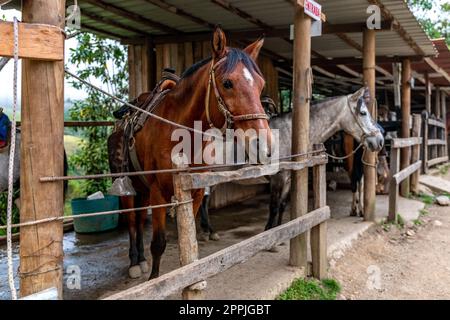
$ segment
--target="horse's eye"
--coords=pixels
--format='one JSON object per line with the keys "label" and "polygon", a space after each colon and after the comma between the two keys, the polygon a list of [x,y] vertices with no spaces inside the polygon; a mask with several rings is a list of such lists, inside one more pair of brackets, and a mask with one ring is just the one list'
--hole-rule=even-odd
{"label": "horse's eye", "polygon": [[228,80],[228,79],[224,81],[223,84],[224,88],[227,89],[232,89],[233,87],[233,82],[232,84],[231,80]]}
{"label": "horse's eye", "polygon": [[367,114],[367,112],[365,111],[360,111],[361,116],[366,116]]}

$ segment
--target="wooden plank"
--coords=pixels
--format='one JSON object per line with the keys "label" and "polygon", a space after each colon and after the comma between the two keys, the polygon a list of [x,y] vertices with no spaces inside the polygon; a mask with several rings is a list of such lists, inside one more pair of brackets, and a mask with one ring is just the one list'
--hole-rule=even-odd
{"label": "wooden plank", "polygon": [[437,158],[433,159],[428,161],[428,167],[432,167],[439,164],[444,163],[449,161],[449,157],[447,156],[439,158]]}
{"label": "wooden plank", "polygon": [[423,138],[422,151],[422,162],[423,160],[422,167],[422,172],[423,174],[427,174],[428,170],[428,165],[429,151],[428,147],[429,131],[428,118],[429,114],[428,112],[424,112],[423,114],[422,112],[422,127],[423,135],[422,133]]}
{"label": "wooden plank", "polygon": [[[312,79],[308,82],[308,77],[311,73],[311,39],[310,35],[311,27],[311,18],[304,13],[303,7],[295,4],[294,33],[295,37],[293,58],[294,62],[293,71],[293,104],[292,127],[292,153],[297,154],[309,151],[310,111],[311,88],[310,87]],[[292,171],[291,176],[291,211],[290,218],[293,220],[304,215],[308,212],[308,169],[297,171]],[[307,242],[306,235],[300,235],[290,241],[290,256],[289,261],[290,265],[306,269],[307,267]]]}
{"label": "wooden plank", "polygon": [[398,184],[405,180],[406,179],[413,173],[420,169],[420,168],[422,164],[422,160],[421,162],[420,160],[415,163],[411,165],[399,172],[393,176],[393,180],[395,180],[397,184]]}
{"label": "wooden plank", "polygon": [[[327,278],[328,259],[327,258],[327,222],[325,221],[311,229],[311,246],[312,268],[312,275],[318,279],[323,279]],[[314,208],[317,209],[326,206],[326,165],[321,165],[313,168],[313,180],[314,202]]]}
{"label": "wooden plank", "polygon": [[253,166],[231,171],[214,172],[190,173],[182,174],[183,178],[183,183],[182,185],[184,190],[200,189],[219,184],[234,181],[238,181],[257,178],[269,175],[273,175],[277,173],[281,170],[291,170],[296,171],[322,164],[327,163],[327,155],[319,155],[301,161],[293,162],[284,162],[265,165]]}
{"label": "wooden plank", "polygon": [[405,148],[413,146],[422,144],[422,140],[424,140],[420,137],[413,137],[411,138],[400,138],[392,139],[391,146],[393,148]]}
{"label": "wooden plank", "polygon": [[429,146],[434,146],[438,145],[439,146],[445,145],[448,143],[444,140],[435,139],[431,139],[427,141]]}
{"label": "wooden plank", "polygon": [[[392,180],[390,184],[389,193],[389,202],[388,221],[395,222],[397,217],[399,193],[399,187],[395,180]],[[400,153],[398,148],[391,148],[391,152],[390,165],[391,175],[393,176],[398,173],[400,162]]]}
{"label": "wooden plank", "polygon": [[[411,118],[411,76],[412,78],[411,69],[411,61],[408,59],[404,59],[402,63],[402,77],[401,82],[402,86],[401,113],[402,117],[401,138],[410,138]],[[410,164],[410,148],[402,148],[400,152],[401,154],[401,158],[400,169],[406,169]],[[408,197],[410,192],[410,182],[408,178],[400,187],[400,194],[404,197]]]}
{"label": "wooden plank", "polygon": [[[421,135],[422,123],[422,119],[421,115],[417,114],[413,114],[413,118],[412,137],[420,137]],[[411,190],[416,196],[419,192],[419,169],[412,174],[410,182],[411,184]],[[412,151],[411,162],[415,163],[420,160],[420,153],[421,147],[420,145],[416,145],[412,147]]]}
{"label": "wooden plank", "polygon": [[433,119],[428,119],[428,123],[430,126],[434,126],[442,128],[446,128],[446,126],[444,122],[439,120]]}
{"label": "wooden plank", "polygon": [[[19,58],[50,61],[64,61],[64,35],[59,27],[45,24],[19,23]],[[13,23],[9,22],[0,21],[0,33],[1,37],[0,46],[0,56],[7,57],[13,57],[14,47],[14,38]]]}
{"label": "wooden plank", "polygon": [[[373,119],[377,119],[377,113],[375,101],[376,95],[376,72],[375,68],[376,64],[376,31],[366,29],[363,34],[363,73],[364,77],[363,80],[365,84],[369,89],[371,98],[368,107],[370,113]],[[363,190],[364,196],[364,221],[375,221],[376,199],[376,190],[377,178],[376,165],[377,153],[367,150],[364,154],[364,161],[367,163],[373,165],[364,166],[364,186]]]}
{"label": "wooden plank", "polygon": [[[41,183],[39,179],[43,176],[63,176],[64,148],[64,60],[50,62],[25,59],[22,63],[22,106],[21,113],[22,127],[20,182],[21,198],[20,223],[55,217],[63,216],[63,182]],[[40,225],[22,227],[20,239],[20,296],[27,296],[53,287],[57,288],[59,298],[62,298],[63,280],[63,224],[61,220]],[[22,20],[29,23],[45,23],[54,25],[60,28],[64,28],[65,0],[46,1],[42,0],[22,0]]]}
{"label": "wooden plank", "polygon": [[[193,210],[193,203],[187,203],[177,207],[176,212],[178,239],[181,266],[187,265],[197,260],[199,256],[198,246],[196,234],[195,216]],[[177,200],[181,202],[192,200],[191,191],[184,191],[182,188],[182,178],[180,174],[173,175],[174,193]],[[182,295],[183,299],[188,300],[197,300],[202,299],[203,295],[202,290],[196,290],[188,288],[184,288]],[[188,167],[186,164],[182,164],[180,160],[180,164],[174,164],[174,168],[179,169],[184,169]]]}
{"label": "wooden plank", "polygon": [[220,273],[230,268],[235,265],[245,262],[259,252],[271,248],[281,242],[286,241],[294,237],[307,231],[330,218],[330,211],[329,207],[323,207],[286,223],[277,227],[261,233],[192,263],[170,272],[159,277],[108,297],[105,299],[112,300],[143,299],[149,299],[156,300],[163,299],[172,294],[176,293],[181,289]]}

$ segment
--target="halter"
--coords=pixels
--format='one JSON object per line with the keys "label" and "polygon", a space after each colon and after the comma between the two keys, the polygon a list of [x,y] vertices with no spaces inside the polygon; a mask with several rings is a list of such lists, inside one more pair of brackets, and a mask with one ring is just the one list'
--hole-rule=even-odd
{"label": "halter", "polygon": [[269,120],[270,118],[264,113],[249,114],[239,115],[233,115],[229,110],[225,102],[221,96],[218,89],[216,81],[215,70],[217,66],[226,60],[226,56],[215,63],[212,59],[209,75],[208,86],[205,101],[205,108],[207,120],[211,128],[216,128],[212,121],[210,117],[210,100],[211,86],[213,87],[214,93],[219,111],[224,115],[225,119],[224,125],[219,130],[223,133],[228,129],[233,128],[235,122],[242,121],[246,121],[260,119]]}
{"label": "halter", "polygon": [[[374,130],[366,132],[363,125],[360,122],[358,117],[355,113],[351,105],[350,104],[350,100],[348,96],[347,98],[347,106],[349,107],[350,111],[354,118],[356,123],[357,123],[363,133],[360,139],[362,144],[367,137],[372,137],[377,135],[378,134],[378,130]],[[361,96],[360,99],[362,98]]]}

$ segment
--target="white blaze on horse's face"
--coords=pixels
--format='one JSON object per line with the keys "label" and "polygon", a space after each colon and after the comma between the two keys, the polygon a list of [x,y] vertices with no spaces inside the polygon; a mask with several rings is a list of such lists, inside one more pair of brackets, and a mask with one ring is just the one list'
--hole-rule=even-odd
{"label": "white blaze on horse's face", "polygon": [[245,67],[243,69],[244,78],[248,81],[251,86],[253,86],[254,82],[254,79],[250,71]]}

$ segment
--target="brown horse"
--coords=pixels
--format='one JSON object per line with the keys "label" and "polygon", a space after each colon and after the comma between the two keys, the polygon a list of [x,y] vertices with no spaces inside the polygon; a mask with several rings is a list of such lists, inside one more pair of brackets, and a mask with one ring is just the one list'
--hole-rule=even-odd
{"label": "brown horse", "polygon": [[[260,50],[263,45],[263,39],[256,41],[243,50],[227,47],[225,34],[220,28],[216,28],[212,41],[212,57],[196,64],[184,72],[180,81],[165,97],[153,113],[159,116],[190,128],[194,128],[194,121],[201,121],[204,128],[230,128],[246,130],[252,129],[258,132],[263,128],[270,136],[270,128],[260,100],[265,81],[256,63]],[[149,118],[142,129],[135,136],[135,146],[138,159],[143,170],[156,170],[172,168],[171,152],[178,142],[171,139],[172,133],[176,127],[153,118]],[[145,177],[150,188],[146,187],[140,179],[133,178],[133,186],[139,194],[135,197],[121,197],[122,207],[129,208],[170,203],[174,192],[172,174],[162,173]],[[143,237],[146,212],[137,212],[128,215],[130,242],[130,263],[129,276],[135,278],[148,271],[148,267],[144,253]],[[152,210],[152,223],[153,233],[151,245],[152,265],[150,279],[158,277],[161,258],[166,246],[166,208]],[[202,201],[204,190],[196,190],[192,192],[193,204],[193,212],[197,213]],[[268,137],[269,146],[272,138]],[[203,147],[208,142],[203,142]]]}

